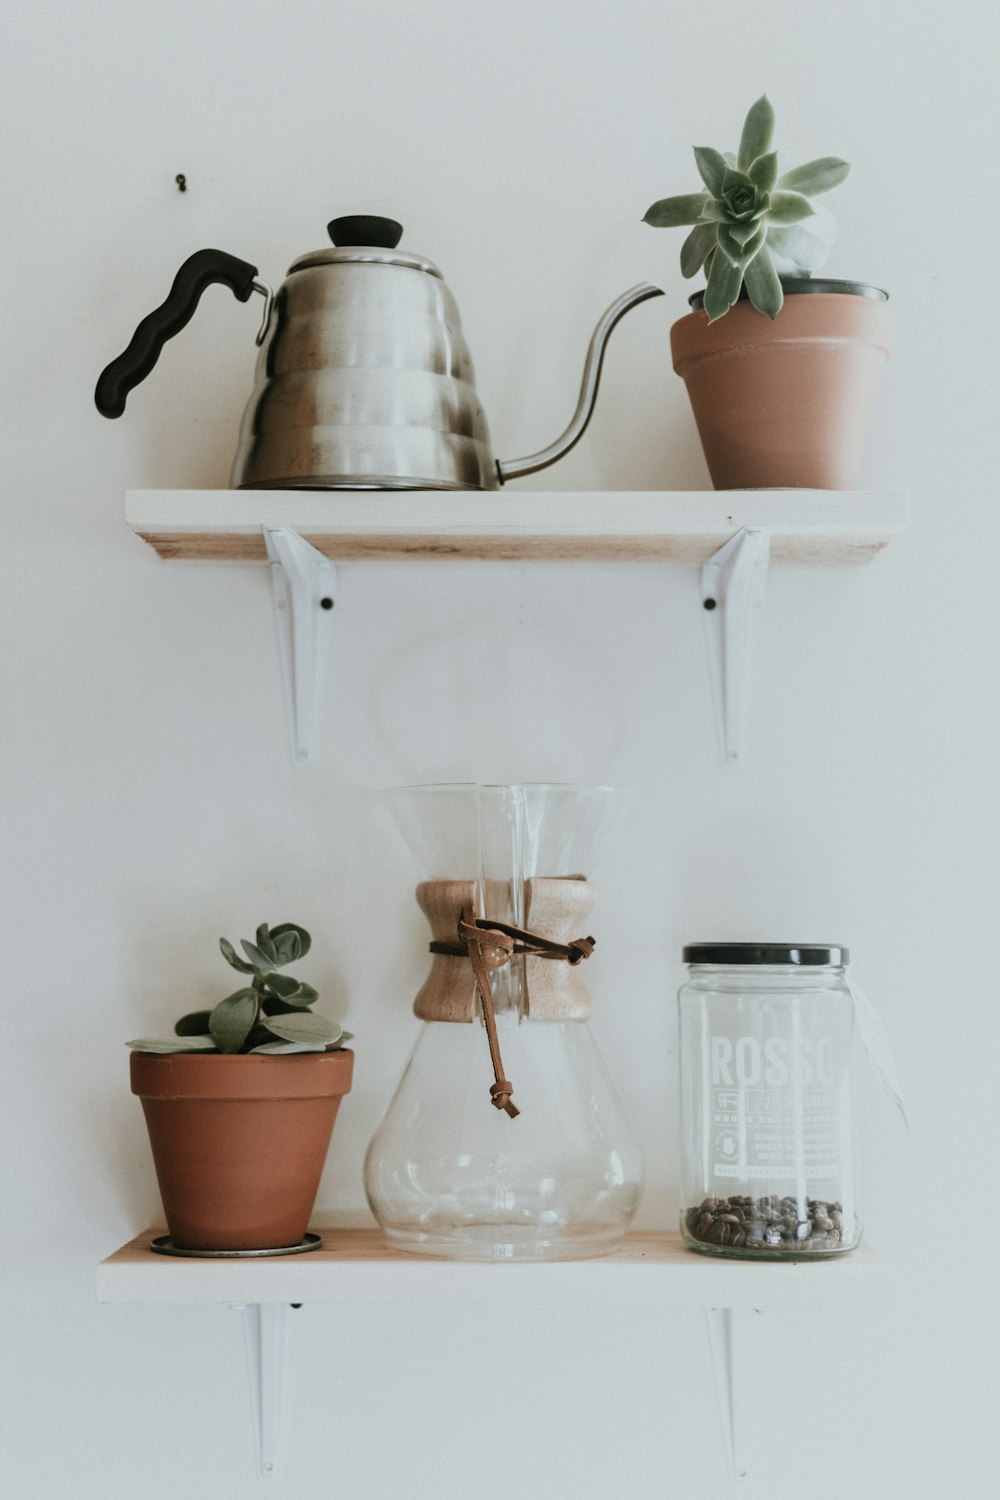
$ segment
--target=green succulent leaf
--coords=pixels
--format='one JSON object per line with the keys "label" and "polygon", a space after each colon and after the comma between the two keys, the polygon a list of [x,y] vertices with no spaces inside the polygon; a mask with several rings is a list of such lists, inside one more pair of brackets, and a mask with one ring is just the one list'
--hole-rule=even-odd
{"label": "green succulent leaf", "polygon": [[801,225],[778,226],[771,224],[767,232],[767,244],[775,253],[794,264],[795,274],[809,275],[822,266],[827,256],[828,246],[823,240]]}
{"label": "green succulent leaf", "polygon": [[798,192],[810,197],[829,191],[843,181],[849,173],[850,167],[847,162],[835,157],[824,157],[804,164],[783,174],[777,184],[780,188]]}
{"label": "green succulent leaf", "polygon": [[211,1014],[210,1023],[211,1035],[221,1053],[238,1053],[257,1022],[259,1004],[257,992],[252,989],[245,989],[235,992],[217,1005]]}
{"label": "green succulent leaf", "polygon": [[759,220],[752,220],[745,223],[726,225],[724,232],[729,242],[741,247],[745,247],[753,237],[766,233],[766,226],[762,226]]}
{"label": "green succulent leaf", "polygon": [[698,193],[679,196],[658,200],[647,211],[642,221],[654,227],[680,227],[697,223],[709,198],[709,193]]}
{"label": "green succulent leaf", "polygon": [[293,932],[287,932],[275,939],[272,933],[272,942],[275,953],[276,966],[284,967],[298,960],[301,956],[301,944],[297,935]]}
{"label": "green succulent leaf", "polygon": [[748,177],[761,192],[766,194],[771,192],[776,185],[778,161],[777,152],[770,152],[758,157],[752,162],[747,171]]}
{"label": "green succulent leaf", "polygon": [[326,1046],[322,1043],[272,1041],[254,1047],[250,1050],[256,1054],[273,1054],[310,1053],[325,1052]]}
{"label": "green succulent leaf", "polygon": [[283,1001],[297,1008],[306,1007],[314,1003],[318,997],[318,993],[313,987],[293,979],[289,976],[271,975],[268,980],[268,988]]}
{"label": "green succulent leaf", "polygon": [[777,190],[771,194],[767,216],[771,222],[784,225],[796,223],[813,215],[814,211],[807,198],[798,193],[781,190]]}
{"label": "green succulent leaf", "polygon": [[217,1050],[214,1042],[210,1036],[190,1036],[181,1041],[146,1038],[133,1039],[127,1042],[127,1046],[135,1050],[163,1054],[205,1052],[213,1052]]}
{"label": "green succulent leaf", "polygon": [[220,938],[219,943],[223,955],[233,968],[243,973],[251,974],[255,972],[254,967],[246,962],[238,956],[232,944],[226,938]]}
{"label": "green succulent leaf", "polygon": [[713,224],[703,224],[694,227],[683,243],[680,254],[680,263],[682,274],[685,278],[693,277],[702,267],[714,248],[716,241],[716,230]]}
{"label": "green succulent leaf", "polygon": [[710,147],[694,147],[695,160],[700,176],[711,194],[716,197],[720,195],[724,178],[728,165],[722,154]]}
{"label": "green succulent leaf", "polygon": [[773,107],[765,94],[752,105],[745,119],[740,141],[737,158],[737,165],[741,171],[746,172],[752,163],[770,150],[774,132],[775,116]]}
{"label": "green succulent leaf", "polygon": [[278,951],[280,964],[284,966],[303,957],[309,952],[311,945],[311,937],[308,931],[296,924],[284,923],[272,928],[270,932],[271,939]]}
{"label": "green succulent leaf", "polygon": [[728,237],[725,226],[720,226],[717,233],[716,254],[716,262],[720,259],[726,261],[728,265],[734,268],[738,267],[742,248],[734,244]]}
{"label": "green succulent leaf", "polygon": [[279,962],[277,949],[270,936],[267,924],[262,924],[257,928],[255,940],[257,948],[274,964]]}
{"label": "green succulent leaf", "polygon": [[276,965],[259,947],[245,939],[240,939],[241,946],[247,958],[253,966],[253,972],[259,973],[270,973]]}
{"label": "green succulent leaf", "polygon": [[745,270],[745,280],[748,296],[755,307],[772,319],[776,317],[783,305],[783,291],[768,248],[765,244]]}
{"label": "green succulent leaf", "polygon": [[701,223],[716,224],[725,224],[730,221],[728,210],[724,202],[719,199],[708,199],[701,213]]}
{"label": "green succulent leaf", "polygon": [[714,256],[705,294],[704,307],[711,323],[725,314],[738,298],[743,279],[743,274],[739,267],[732,265],[719,247]]}
{"label": "green succulent leaf", "polygon": [[766,226],[754,225],[752,234],[745,242],[741,242],[730,227],[720,227],[718,234],[718,245],[722,254],[734,267],[743,270],[764,244],[766,239]]}
{"label": "green succulent leaf", "polygon": [[186,1015],[176,1022],[174,1028],[175,1034],[182,1037],[199,1036],[207,1036],[209,1032],[209,1020],[211,1012],[207,1010],[200,1010]]}
{"label": "green succulent leaf", "polygon": [[270,991],[284,999],[290,999],[298,993],[302,987],[300,981],[289,975],[273,973],[267,976],[267,986]]}
{"label": "green succulent leaf", "polygon": [[339,1041],[342,1035],[342,1028],[337,1022],[314,1013],[301,1011],[293,1015],[266,1017],[263,1023],[274,1036],[284,1041],[328,1044]]}

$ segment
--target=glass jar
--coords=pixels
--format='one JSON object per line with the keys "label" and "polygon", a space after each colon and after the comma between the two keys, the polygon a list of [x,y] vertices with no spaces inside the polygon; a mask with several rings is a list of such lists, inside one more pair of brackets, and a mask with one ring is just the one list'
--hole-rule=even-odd
{"label": "glass jar", "polygon": [[[587,1024],[591,1009],[580,958],[589,956],[589,914],[596,892],[585,876],[614,799],[607,788],[567,786],[483,786],[469,784],[400,789],[389,795],[390,806],[425,875],[415,894],[430,926],[432,963],[412,1008],[423,1023],[401,1082],[365,1158],[365,1185],[369,1203],[389,1245],[403,1250],[466,1259],[507,1260],[571,1258],[604,1254],[620,1244],[640,1199],[643,1161]],[[532,946],[532,935],[545,939],[547,947]],[[478,963],[471,958],[480,934]]]}
{"label": "glass jar", "polygon": [[710,1255],[762,1259],[822,1259],[855,1249],[862,1232],[854,1142],[852,1069],[855,1006],[845,975],[848,951],[840,946],[726,943],[689,945],[683,950],[690,977],[679,993],[681,1146],[680,1231],[690,1248]]}

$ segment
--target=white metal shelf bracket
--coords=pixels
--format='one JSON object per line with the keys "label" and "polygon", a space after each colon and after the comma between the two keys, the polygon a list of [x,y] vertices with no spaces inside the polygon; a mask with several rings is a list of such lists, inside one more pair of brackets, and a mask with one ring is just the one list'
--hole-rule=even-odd
{"label": "white metal shelf bracket", "polygon": [[740,1489],[748,1477],[743,1451],[742,1434],[736,1395],[742,1375],[740,1356],[748,1331],[748,1322],[760,1309],[747,1310],[730,1307],[706,1308],[713,1375],[727,1461],[729,1483],[732,1489]]}
{"label": "white metal shelf bracket", "polygon": [[744,528],[735,533],[701,568],[701,596],[706,619],[713,689],[723,762],[730,767],[738,764],[742,754],[756,644],[756,634],[764,600],[770,555],[769,530],[762,528]]}
{"label": "white metal shelf bracket", "polygon": [[299,764],[310,764],[315,758],[319,721],[319,694],[327,679],[332,613],[336,596],[336,570],[334,564],[290,527],[264,525],[263,531],[270,567],[289,728],[294,761]]}
{"label": "white metal shelf bracket", "polygon": [[232,1304],[233,1310],[242,1311],[243,1318],[255,1445],[259,1477],[264,1480],[274,1477],[277,1470],[282,1426],[283,1397],[287,1362],[287,1337],[288,1305],[280,1303]]}

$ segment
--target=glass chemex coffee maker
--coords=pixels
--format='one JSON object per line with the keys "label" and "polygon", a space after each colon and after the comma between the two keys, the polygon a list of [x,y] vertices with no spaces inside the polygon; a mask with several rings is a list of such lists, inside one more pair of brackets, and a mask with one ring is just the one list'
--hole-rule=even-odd
{"label": "glass chemex coffee maker", "polygon": [[604,1255],[620,1243],[639,1203],[643,1178],[642,1158],[587,1025],[593,1007],[581,973],[596,944],[587,927],[596,893],[587,876],[616,795],[608,788],[583,786],[451,784],[397,789],[387,795],[395,820],[427,874],[415,896],[430,925],[431,968],[413,1004],[424,1024],[401,1081],[366,1155],[365,1182],[369,1203],[390,1246],[424,1254],[480,1260],[532,1260]]}

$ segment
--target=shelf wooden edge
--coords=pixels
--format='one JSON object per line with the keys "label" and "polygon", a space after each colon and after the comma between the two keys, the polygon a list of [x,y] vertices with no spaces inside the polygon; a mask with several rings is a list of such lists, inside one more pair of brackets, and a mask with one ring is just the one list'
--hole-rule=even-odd
{"label": "shelf wooden edge", "polygon": [[206,1260],[165,1257],[149,1250],[149,1241],[163,1230],[147,1229],[103,1261],[97,1270],[97,1299],[99,1303],[396,1302],[581,1304],[593,1299],[681,1306],[854,1305],[891,1296],[891,1277],[873,1250],[864,1244],[844,1258],[819,1262],[763,1263],[700,1256],[687,1249],[676,1231],[640,1231],[628,1235],[623,1248],[607,1256],[580,1260],[504,1264],[447,1260],[404,1253],[387,1248],[378,1229],[324,1229],[324,1248],[302,1255],[255,1259]]}
{"label": "shelf wooden edge", "polygon": [[513,561],[668,562],[701,565],[742,526],[763,526],[770,531],[773,562],[858,563],[870,561],[908,524],[909,506],[906,492],[763,491],[535,493],[236,491],[218,491],[130,491],[126,499],[126,516],[130,527],[164,559],[262,561],[267,557],[261,528],[266,524],[290,526],[328,558],[339,561],[458,560]]}

